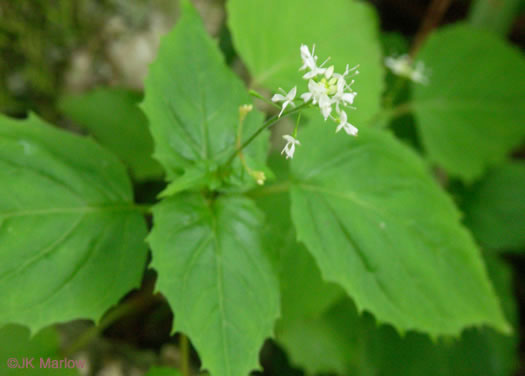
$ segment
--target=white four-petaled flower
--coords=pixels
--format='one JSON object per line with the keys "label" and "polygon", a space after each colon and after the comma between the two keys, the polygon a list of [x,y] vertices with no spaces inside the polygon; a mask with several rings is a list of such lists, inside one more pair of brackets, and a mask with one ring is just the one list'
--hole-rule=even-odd
{"label": "white four-petaled flower", "polygon": [[425,73],[425,67],[423,62],[419,61],[413,67],[413,62],[410,56],[405,54],[398,57],[390,56],[385,58],[384,64],[395,74],[399,76],[407,78],[415,82],[423,84],[428,84],[428,79]]}
{"label": "white four-petaled flower", "polygon": [[[317,56],[314,55],[315,45],[313,47],[311,52],[309,51],[308,46],[302,44],[300,48],[301,55],[302,61],[303,59],[303,64],[299,70],[303,70],[308,69],[309,71],[302,77],[305,79],[310,79],[315,77],[324,74],[331,69],[330,68],[326,69],[321,67],[329,60],[329,58],[318,67],[317,66]],[[333,72],[333,68],[331,68],[332,72]]]}
{"label": "white four-petaled flower", "polygon": [[345,111],[341,111],[339,115],[340,115],[339,124],[337,128],[336,129],[336,133],[343,129],[348,135],[357,136],[359,130],[347,121],[347,115]]}
{"label": "white four-petaled flower", "polygon": [[284,135],[282,139],[286,140],[286,144],[283,149],[281,153],[282,154],[286,154],[286,159],[293,158],[293,157],[295,150],[295,145],[300,145],[300,141],[296,139],[290,135]]}
{"label": "white four-petaled flower", "polygon": [[285,95],[280,94],[276,94],[272,97],[272,101],[275,102],[283,102],[281,110],[279,114],[279,118],[281,116],[287,106],[290,104],[294,107],[295,107],[295,103],[292,101],[294,100],[296,95],[297,89],[296,87],[295,87],[291,89],[289,93],[286,93],[282,88],[278,89],[281,90],[284,94]]}

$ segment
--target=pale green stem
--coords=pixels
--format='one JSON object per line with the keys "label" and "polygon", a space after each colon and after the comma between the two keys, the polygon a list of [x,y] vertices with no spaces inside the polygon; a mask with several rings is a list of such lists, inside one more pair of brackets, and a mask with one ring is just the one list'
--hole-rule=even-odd
{"label": "pale green stem", "polygon": [[181,354],[181,371],[183,376],[191,376],[190,359],[190,355],[189,340],[184,334],[180,333],[180,342],[179,342]]}
{"label": "pale green stem", "polygon": [[281,108],[278,104],[268,99],[261,94],[256,91],[252,89],[253,90],[249,90],[249,94],[263,101],[268,104],[277,108],[280,110]]}
{"label": "pale green stem", "polygon": [[301,113],[299,113],[297,119],[293,134],[293,136],[296,140],[297,138],[298,129],[301,117]]}
{"label": "pale green stem", "polygon": [[303,104],[283,113],[281,117],[275,115],[270,118],[258,129],[243,143],[233,152],[226,162],[226,166],[230,164],[234,159],[240,151],[241,151],[248,145],[261,133],[266,129],[268,129],[273,125],[279,121],[280,119],[292,114],[296,113],[309,106],[309,103],[305,103]]}
{"label": "pale green stem", "polygon": [[285,181],[255,189],[249,192],[248,191],[248,196],[254,198],[268,195],[286,192],[289,190],[291,183],[288,179],[287,181]]}

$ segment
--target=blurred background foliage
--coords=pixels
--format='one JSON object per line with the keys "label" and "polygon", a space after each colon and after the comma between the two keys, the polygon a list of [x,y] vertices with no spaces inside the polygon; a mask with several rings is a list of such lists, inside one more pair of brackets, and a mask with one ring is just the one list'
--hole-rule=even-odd
{"label": "blurred background foliage", "polygon": [[[465,222],[484,249],[489,270],[507,313],[515,325],[515,336],[505,338],[489,331],[468,330],[460,344],[436,343],[426,337],[411,333],[403,340],[388,327],[378,328],[371,317],[358,315],[352,303],[334,286],[323,283],[313,262],[304,251],[305,259],[284,256],[282,294],[289,303],[282,306],[288,317],[311,315],[289,324],[281,321],[277,327],[278,341],[267,341],[261,355],[265,375],[302,375],[307,373],[369,375],[421,375],[421,370],[430,375],[525,375],[525,259],[523,255],[525,240],[525,172],[523,162],[525,151],[522,146],[514,154],[514,162],[492,170],[480,181],[467,185],[437,170],[437,176],[453,195],[465,214]],[[149,137],[143,133],[146,120],[134,106],[140,99],[148,65],[154,59],[161,36],[171,29],[178,17],[178,2],[170,0],[0,0],[0,112],[22,118],[31,110],[52,123],[94,136],[127,163],[136,182],[137,200],[151,202],[162,185],[160,169],[154,160],[136,156],[148,155],[152,147]],[[31,339],[23,327],[9,326],[0,329],[0,362],[8,357],[67,355],[90,360],[84,375],[142,375],[153,366],[183,367],[178,336],[170,336],[172,313],[163,298],[153,293],[155,273],[149,270],[139,291],[129,294],[119,306],[107,313],[98,326],[82,321],[46,329]],[[385,55],[406,53],[425,29],[463,20],[509,41],[520,48],[525,47],[525,2],[521,0],[462,0],[434,2],[426,0],[371,0],[379,15]],[[247,79],[247,72],[234,50],[227,26],[224,0],[194,0],[195,5],[203,18],[208,32],[217,39],[228,64],[242,77]],[[417,149],[421,149],[412,114],[394,119],[390,126],[398,136]],[[123,142],[142,140],[133,156],[117,142],[109,130],[120,133],[118,119],[125,117],[131,131],[123,136]],[[98,129],[84,122],[87,113],[110,112],[114,103],[120,103],[113,118],[101,116]],[[305,301],[293,301],[299,297],[286,292],[301,284],[307,285],[312,295]],[[147,375],[177,375],[172,368],[154,368]],[[403,103],[411,94],[406,88],[394,98]],[[395,84],[394,76],[387,74],[387,91]],[[503,255],[504,262],[512,267],[512,275],[495,255]],[[439,24],[426,24],[432,11]],[[194,365],[200,364],[196,352],[191,352]],[[300,280],[307,275],[318,275],[317,280]],[[262,200],[259,205],[286,205]],[[40,375],[23,370],[22,375]],[[294,239],[294,233],[281,235]],[[284,217],[278,216],[273,220],[277,223]],[[300,313],[294,312],[297,307],[304,308]]]}

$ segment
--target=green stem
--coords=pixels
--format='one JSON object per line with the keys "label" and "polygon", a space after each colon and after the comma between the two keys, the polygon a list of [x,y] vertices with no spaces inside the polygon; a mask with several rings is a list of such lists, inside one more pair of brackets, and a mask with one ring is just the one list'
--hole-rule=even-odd
{"label": "green stem", "polygon": [[305,103],[303,104],[283,113],[281,117],[278,117],[278,115],[275,115],[270,118],[243,143],[233,152],[226,162],[226,166],[230,164],[234,159],[240,151],[241,151],[248,145],[261,133],[266,129],[268,129],[282,118],[292,114],[296,113],[309,106],[309,103]]}
{"label": "green stem", "polygon": [[288,181],[285,181],[255,189],[249,192],[248,191],[248,196],[252,198],[253,198],[274,194],[286,192],[290,189],[291,181],[287,180]]}
{"label": "green stem", "polygon": [[301,113],[299,113],[297,117],[297,119],[295,127],[293,133],[293,137],[297,139],[298,129],[300,122],[301,117]]}
{"label": "green stem", "polygon": [[252,89],[250,91],[249,89],[249,94],[263,101],[268,104],[273,106],[279,109],[281,109],[281,108],[277,103],[273,102],[265,97],[263,95]]}
{"label": "green stem", "polygon": [[189,343],[188,338],[184,334],[180,333],[179,342],[181,354],[181,371],[183,376],[189,376],[191,375],[190,364],[190,358]]}

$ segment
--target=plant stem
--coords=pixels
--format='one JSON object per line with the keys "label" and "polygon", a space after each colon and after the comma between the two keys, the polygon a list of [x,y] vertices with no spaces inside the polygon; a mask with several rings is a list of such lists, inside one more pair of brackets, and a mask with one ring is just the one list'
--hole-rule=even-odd
{"label": "plant stem", "polygon": [[273,106],[279,109],[281,109],[281,108],[277,103],[273,102],[262,95],[256,91],[252,89],[250,91],[249,89],[249,94],[263,101],[268,104]]}
{"label": "plant stem", "polygon": [[425,16],[420,28],[416,34],[409,55],[413,59],[417,52],[422,45],[425,40],[430,33],[439,23],[444,15],[450,4],[452,0],[433,0],[428,9]]}
{"label": "plant stem", "polygon": [[111,311],[104,317],[102,319],[99,324],[87,329],[78,337],[76,341],[69,346],[64,352],[64,356],[70,356],[90,343],[94,338],[116,321],[130,313],[140,309],[143,306],[145,297],[142,295],[137,295],[137,296],[121,304]]}
{"label": "plant stem", "polygon": [[181,371],[183,376],[189,376],[191,375],[190,364],[190,358],[189,343],[188,339],[184,334],[180,333],[179,342],[180,349],[181,353]]}
{"label": "plant stem", "polygon": [[291,182],[288,180],[281,182],[260,188],[255,189],[249,192],[248,191],[248,196],[252,198],[254,198],[278,193],[287,192],[289,189]]}
{"label": "plant stem", "polygon": [[310,103],[305,103],[303,104],[283,113],[281,117],[278,117],[278,114],[271,117],[243,143],[235,150],[227,160],[225,165],[229,165],[234,159],[240,151],[241,151],[248,145],[262,132],[266,129],[268,129],[278,121],[282,118],[295,113],[307,107]]}

